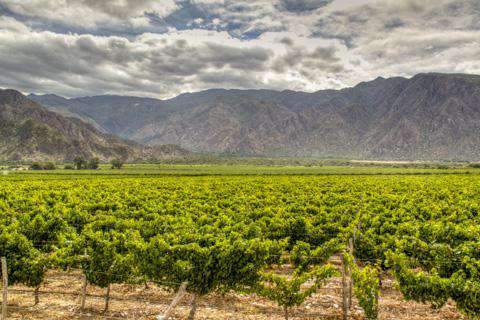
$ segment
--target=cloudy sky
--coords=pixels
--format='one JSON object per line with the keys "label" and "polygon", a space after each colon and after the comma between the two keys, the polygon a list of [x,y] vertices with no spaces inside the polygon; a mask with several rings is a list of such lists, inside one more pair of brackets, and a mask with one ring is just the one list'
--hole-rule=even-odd
{"label": "cloudy sky", "polygon": [[341,88],[381,76],[409,76],[422,72],[445,72],[480,73],[480,0],[100,0],[0,0],[0,87],[17,89],[25,92],[54,93],[70,97],[103,94],[139,95],[166,98],[183,92],[214,88],[261,88],[312,91],[330,88]]}

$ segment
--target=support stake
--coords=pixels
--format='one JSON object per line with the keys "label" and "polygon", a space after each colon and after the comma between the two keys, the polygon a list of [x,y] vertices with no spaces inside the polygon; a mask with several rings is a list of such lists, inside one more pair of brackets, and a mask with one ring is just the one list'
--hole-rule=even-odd
{"label": "support stake", "polygon": [[2,278],[3,289],[2,302],[2,309],[1,320],[6,320],[7,318],[7,309],[8,289],[8,279],[7,266],[7,262],[5,257],[1,258]]}
{"label": "support stake", "polygon": [[171,314],[176,306],[183,297],[185,295],[188,282],[183,282],[179,288],[174,298],[171,303],[168,307],[164,314],[165,315],[158,315],[157,318],[159,320],[168,320],[171,316]]}
{"label": "support stake", "polygon": [[[348,287],[348,301],[349,309],[351,309],[353,305],[352,301],[353,291],[353,284],[352,269],[350,265],[348,268],[347,274],[349,282]],[[349,253],[354,260],[353,261],[353,263],[355,263],[354,252],[354,243],[352,238],[350,238],[349,241]]]}
{"label": "support stake", "polygon": [[84,311],[86,300],[86,296],[87,282],[87,278],[84,272],[83,274],[82,281],[81,302],[80,300],[81,307],[81,311]]}
{"label": "support stake", "polygon": [[104,313],[107,313],[109,308],[110,296],[110,290],[111,286],[109,283],[106,289],[105,298],[105,304]]}
{"label": "support stake", "polygon": [[348,298],[348,292],[347,273],[347,268],[348,270],[347,264],[343,255],[342,253],[342,302],[343,320],[348,320],[348,313],[349,309]]}
{"label": "support stake", "polygon": [[188,318],[188,320],[194,320],[196,312],[197,306],[197,294],[194,293],[192,298],[191,305],[191,309]]}

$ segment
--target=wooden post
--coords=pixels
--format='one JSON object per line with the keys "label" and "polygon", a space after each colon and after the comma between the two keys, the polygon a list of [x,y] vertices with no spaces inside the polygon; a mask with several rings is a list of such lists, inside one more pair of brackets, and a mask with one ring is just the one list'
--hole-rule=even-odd
{"label": "wooden post", "polygon": [[189,284],[187,282],[183,282],[179,288],[176,295],[175,296],[171,303],[168,307],[163,316],[158,314],[157,319],[159,319],[168,320],[171,316],[171,314],[175,307],[186,293],[187,284]]}
{"label": "wooden post", "polygon": [[[348,270],[348,277],[349,281],[348,290],[348,301],[349,309],[351,309],[353,304],[352,302],[353,290],[353,284],[352,269],[349,265]],[[349,241],[349,254],[351,255],[352,259],[354,259],[354,247],[353,238],[350,238]],[[355,260],[353,260],[353,264],[354,262],[355,264]]]}
{"label": "wooden post", "polygon": [[86,300],[87,281],[87,278],[85,273],[83,273],[82,282],[81,300],[80,302],[81,306],[80,308],[82,312],[83,311],[84,311]]}
{"label": "wooden post", "polygon": [[2,307],[1,320],[6,320],[7,318],[7,309],[8,289],[8,279],[7,266],[7,262],[5,257],[1,258],[2,278],[3,289],[2,302]]}
{"label": "wooden post", "polygon": [[105,300],[105,304],[104,313],[107,313],[109,308],[110,296],[110,287],[111,287],[109,283],[106,289]]}
{"label": "wooden post", "polygon": [[[85,271],[83,271],[82,284],[82,288],[80,300],[80,310],[83,311],[84,311],[86,300],[87,282],[87,277]],[[82,259],[87,260],[89,257],[87,253],[87,249],[85,247],[84,249],[84,253],[82,257]]]}
{"label": "wooden post", "polygon": [[35,288],[34,293],[34,304],[35,306],[39,304],[40,300],[39,302],[39,292],[40,288],[39,286]]}
{"label": "wooden post", "polygon": [[191,303],[191,309],[188,318],[188,320],[194,320],[197,307],[197,296],[194,292]]}
{"label": "wooden post", "polygon": [[348,300],[348,292],[347,273],[347,268],[348,270],[347,264],[343,255],[342,253],[342,302],[343,320],[348,320],[348,313],[349,309]]}

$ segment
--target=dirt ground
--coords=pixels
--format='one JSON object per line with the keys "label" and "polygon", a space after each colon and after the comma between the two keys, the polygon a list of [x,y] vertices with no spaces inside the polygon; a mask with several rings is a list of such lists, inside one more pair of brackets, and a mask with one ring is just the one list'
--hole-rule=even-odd
{"label": "dirt ground", "polygon": [[[79,309],[79,294],[81,290],[81,275],[77,272],[50,271],[45,284],[40,290],[40,302],[37,306],[33,306],[34,299],[33,292],[21,292],[32,289],[19,286],[10,287],[9,298],[8,319],[143,319],[156,319],[156,315],[165,310],[173,298],[174,294],[151,285],[147,288],[143,286],[121,285],[112,285],[110,310],[106,315],[102,314],[104,300],[100,297],[87,297],[86,308],[82,313]],[[273,303],[265,299],[252,295],[228,294],[224,296],[211,295],[199,300],[196,319],[218,319],[223,320],[246,319],[254,320],[283,319],[282,310]],[[447,305],[439,310],[434,310],[428,305],[403,301],[402,296],[395,288],[392,279],[386,279],[383,284],[380,305],[380,319],[390,320],[467,319],[460,315],[452,304]],[[302,306],[293,310],[292,319],[341,319],[341,279],[334,277],[319,293],[312,297]],[[186,319],[190,309],[189,304],[190,298],[187,294],[176,309],[174,315],[174,319]],[[350,319],[364,319],[362,310],[354,300]],[[88,287],[88,294],[99,296],[104,295],[104,290],[93,287]]]}

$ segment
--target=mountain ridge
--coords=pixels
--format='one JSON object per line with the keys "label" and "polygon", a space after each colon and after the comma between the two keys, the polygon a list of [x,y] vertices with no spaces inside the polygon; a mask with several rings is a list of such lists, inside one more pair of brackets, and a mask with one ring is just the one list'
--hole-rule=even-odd
{"label": "mountain ridge", "polygon": [[182,148],[175,149],[170,146],[144,147],[135,142],[121,139],[113,135],[99,131],[95,127],[76,118],[70,118],[48,110],[36,102],[26,97],[15,89],[0,90],[0,160],[5,161],[70,161],[77,156],[82,156],[86,158],[98,157],[101,161],[107,161],[116,158],[130,160],[148,157],[154,157],[168,154],[183,153]]}
{"label": "mountain ridge", "polygon": [[409,78],[397,77],[387,78],[379,77],[371,81],[362,82],[353,87],[336,90],[323,90],[311,93],[287,90],[280,91],[270,90],[211,89],[194,93],[185,93],[171,99],[163,100],[148,98],[113,96],[101,96],[67,99],[65,105],[53,104],[41,96],[33,97],[53,110],[64,108],[80,117],[87,117],[105,131],[147,145],[176,144],[193,151],[262,156],[311,156],[361,159],[464,160],[478,160],[480,140],[480,76],[464,74],[422,73]]}

